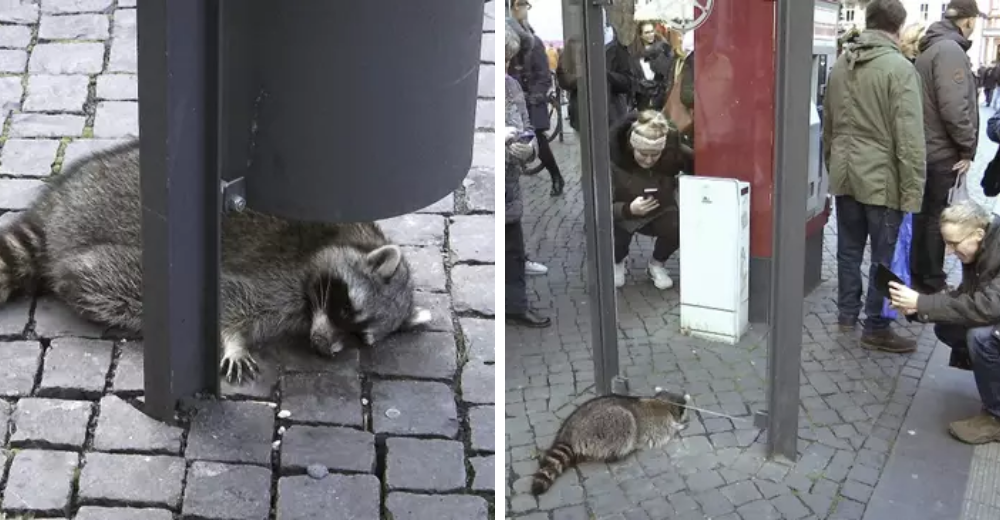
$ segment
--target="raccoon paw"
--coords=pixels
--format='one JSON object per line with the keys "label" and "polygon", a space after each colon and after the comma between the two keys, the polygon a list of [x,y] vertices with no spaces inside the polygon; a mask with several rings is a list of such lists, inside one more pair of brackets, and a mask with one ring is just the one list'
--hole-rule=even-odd
{"label": "raccoon paw", "polygon": [[220,370],[229,383],[238,385],[246,382],[254,380],[259,373],[259,365],[249,352],[244,349],[224,351],[220,365]]}

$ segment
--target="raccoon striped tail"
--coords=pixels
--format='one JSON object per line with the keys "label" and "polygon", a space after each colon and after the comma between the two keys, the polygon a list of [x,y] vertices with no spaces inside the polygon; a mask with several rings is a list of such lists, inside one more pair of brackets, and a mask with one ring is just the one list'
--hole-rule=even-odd
{"label": "raccoon striped tail", "polygon": [[34,284],[39,274],[39,261],[44,245],[44,236],[40,228],[30,219],[23,217],[0,229],[0,303],[4,302],[16,291],[26,289]]}
{"label": "raccoon striped tail", "polygon": [[576,457],[570,445],[563,442],[557,442],[546,452],[542,459],[539,470],[534,474],[531,491],[536,496],[545,493],[553,484],[556,479],[564,472],[575,464]]}

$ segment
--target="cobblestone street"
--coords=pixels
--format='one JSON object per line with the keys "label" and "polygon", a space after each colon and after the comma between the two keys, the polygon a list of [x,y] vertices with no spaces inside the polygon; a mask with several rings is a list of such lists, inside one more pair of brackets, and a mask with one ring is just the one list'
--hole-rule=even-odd
{"label": "cobblestone street", "polygon": [[[349,350],[330,361],[290,347],[264,355],[262,375],[252,386],[225,386],[226,400],[185,403],[178,428],[153,421],[135,408],[143,393],[142,340],[120,338],[76,317],[50,297],[16,300],[0,307],[0,509],[3,513],[79,520],[260,519],[492,519],[494,494],[494,56],[494,2],[486,6],[474,164],[461,189],[418,213],[384,221],[384,228],[405,248],[417,277],[419,303],[432,309],[435,317],[427,332],[396,335],[370,351]],[[136,0],[22,0],[15,9],[0,9],[0,102],[3,118],[0,153],[0,226],[28,207],[45,181],[71,161],[138,134]]]}
{"label": "cobblestone street", "polygon": [[[930,326],[899,324],[900,333],[918,340],[918,350],[910,355],[895,355],[860,349],[857,337],[839,333],[836,320],[836,226],[833,217],[825,229],[823,282],[804,302],[799,458],[793,466],[764,458],[765,433],[753,428],[752,413],[766,408],[767,337],[762,325],[754,325],[740,344],[733,346],[711,343],[679,334],[679,290],[656,291],[644,271],[652,250],[652,240],[641,236],[633,245],[625,287],[617,291],[620,368],[634,394],[651,394],[655,386],[691,393],[695,405],[737,417],[737,421],[698,413],[680,437],[661,450],[645,450],[617,464],[587,463],[561,476],[550,491],[536,500],[528,491],[539,451],[548,448],[560,424],[579,404],[595,395],[586,276],[584,231],[578,143],[569,129],[564,143],[552,143],[568,183],[564,197],[550,198],[547,172],[523,181],[526,203],[524,224],[529,258],[549,266],[548,275],[530,277],[529,293],[534,305],[555,320],[551,328],[538,331],[506,326],[506,495],[508,516],[522,520],[625,519],[862,519],[937,343]],[[983,200],[979,180],[996,147],[984,133],[969,184],[973,197]],[[667,265],[675,277],[678,269],[676,254]],[[959,273],[951,258],[951,278]],[[982,111],[982,127],[990,112]]]}

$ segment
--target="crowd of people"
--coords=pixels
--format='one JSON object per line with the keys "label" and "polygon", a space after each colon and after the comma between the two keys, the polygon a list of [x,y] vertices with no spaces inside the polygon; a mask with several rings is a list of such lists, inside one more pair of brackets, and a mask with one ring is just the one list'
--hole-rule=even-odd
{"label": "crowd of people", "polygon": [[[675,286],[665,263],[678,249],[679,239],[677,197],[677,175],[693,172],[693,130],[694,78],[693,33],[675,34],[653,21],[640,21],[621,30],[607,26],[605,37],[608,119],[611,136],[611,174],[613,190],[615,286],[625,285],[625,262],[635,233],[655,238],[655,246],[646,271],[654,286],[663,291]],[[556,62],[554,77],[568,98],[567,116],[571,128],[580,131],[579,91],[582,69],[581,45],[577,39],[569,37],[563,50],[555,56],[546,52],[543,42],[535,35],[528,21],[530,0],[510,0],[510,14],[505,26],[506,112],[506,264],[507,322],[530,327],[547,327],[552,320],[529,308],[526,296],[526,274],[545,274],[546,266],[527,259],[520,220],[522,209],[520,177],[526,173],[526,164],[537,157],[552,179],[552,197],[563,193],[564,181],[544,133],[549,127],[548,92],[552,85],[552,61]]]}

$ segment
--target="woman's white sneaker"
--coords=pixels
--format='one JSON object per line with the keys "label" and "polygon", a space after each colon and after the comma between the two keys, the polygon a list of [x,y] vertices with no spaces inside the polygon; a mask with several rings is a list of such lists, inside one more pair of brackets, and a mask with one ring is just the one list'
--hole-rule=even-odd
{"label": "woman's white sneaker", "polygon": [[660,262],[654,261],[650,261],[647,271],[655,286],[661,290],[666,290],[673,287],[674,283],[665,266]]}
{"label": "woman's white sneaker", "polygon": [[547,266],[536,262],[530,261],[525,261],[525,273],[528,275],[542,275],[547,274],[548,270]]}

